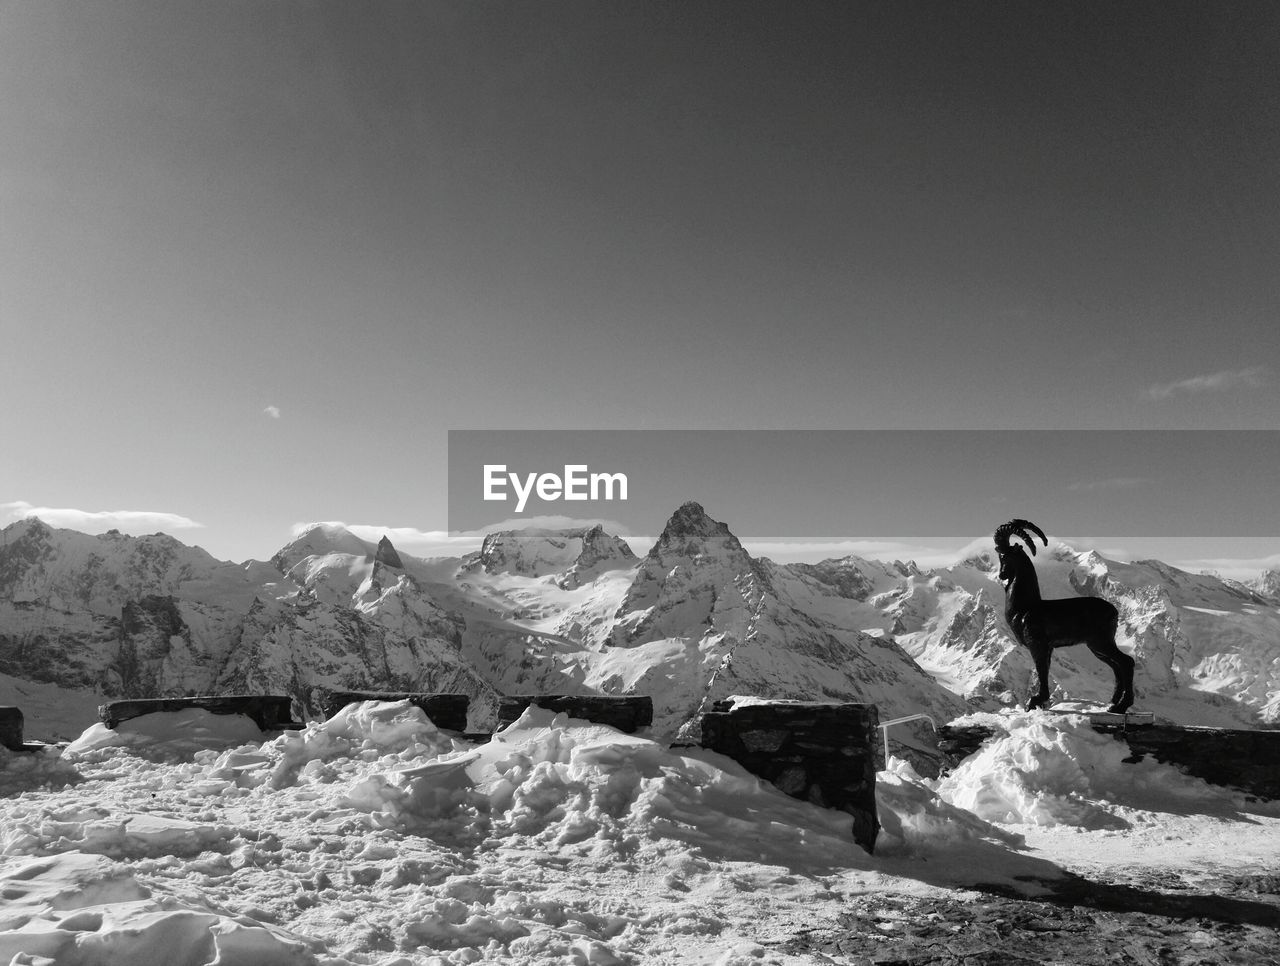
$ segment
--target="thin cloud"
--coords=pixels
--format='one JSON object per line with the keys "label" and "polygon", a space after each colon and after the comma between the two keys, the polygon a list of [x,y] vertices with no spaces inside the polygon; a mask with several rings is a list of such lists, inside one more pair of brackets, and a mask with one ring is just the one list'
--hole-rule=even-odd
{"label": "thin cloud", "polygon": [[1068,485],[1067,490],[1072,491],[1088,491],[1123,489],[1130,489],[1144,485],[1148,482],[1145,478],[1129,477],[1115,477],[1106,479],[1090,481],[1078,481]]}
{"label": "thin cloud", "polygon": [[271,418],[277,420],[281,418],[281,410],[276,405],[268,405],[262,411]]}
{"label": "thin cloud", "polygon": [[815,540],[803,538],[792,539],[743,537],[740,542],[751,555],[758,557],[768,557],[778,562],[811,561],[852,556],[870,559],[913,559],[917,556],[944,552],[933,547],[897,540],[837,538]]}
{"label": "thin cloud", "polygon": [[1163,400],[1177,394],[1190,394],[1226,391],[1241,388],[1259,388],[1267,383],[1267,369],[1260,365],[1237,370],[1224,370],[1210,374],[1200,375],[1174,382],[1152,385],[1146,390],[1145,397],[1154,400]]}
{"label": "thin cloud", "polygon": [[0,509],[16,520],[37,517],[50,526],[73,529],[95,534],[114,529],[137,535],[162,531],[204,528],[203,524],[181,515],[159,511],[118,510],[90,511],[73,508],[58,508],[34,505],[25,501],[15,501],[1,504]]}
{"label": "thin cloud", "polygon": [[1265,571],[1280,570],[1280,553],[1267,556],[1250,558],[1230,558],[1216,557],[1183,559],[1169,562],[1174,566],[1191,573],[1214,573],[1220,576],[1244,582],[1256,579]]}

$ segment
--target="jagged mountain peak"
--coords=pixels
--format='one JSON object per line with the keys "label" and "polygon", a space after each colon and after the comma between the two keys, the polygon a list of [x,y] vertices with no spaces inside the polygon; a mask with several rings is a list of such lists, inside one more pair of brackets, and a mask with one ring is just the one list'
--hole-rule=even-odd
{"label": "jagged mountain peak", "polygon": [[736,634],[745,635],[754,615],[760,612],[766,597],[777,596],[768,564],[752,557],[725,524],[709,517],[699,503],[685,503],[673,514],[656,543],[639,563],[634,577],[616,612],[617,625],[612,636],[613,644],[629,646],[664,637],[698,636],[712,627],[733,627]]}
{"label": "jagged mountain peak", "polygon": [[720,556],[726,555],[756,564],[726,524],[710,517],[699,503],[690,501],[684,504],[672,514],[659,537],[648,553],[646,560],[666,562],[679,558],[691,558],[709,554]]}
{"label": "jagged mountain peak", "polygon": [[398,553],[388,537],[384,534],[376,547],[375,560],[387,566],[399,569],[403,569],[403,564]]}
{"label": "jagged mountain peak", "polygon": [[635,554],[624,540],[606,532],[600,524],[588,527],[556,529],[532,528],[491,532],[486,535],[479,553],[470,558],[469,566],[478,567],[491,574],[504,573],[528,577],[554,576],[556,583],[565,587],[578,586],[604,571],[632,567],[636,561]]}
{"label": "jagged mountain peak", "polygon": [[694,501],[689,501],[680,506],[668,520],[655,546],[690,540],[694,538],[729,537],[736,541],[726,524],[712,519],[705,511],[701,504]]}

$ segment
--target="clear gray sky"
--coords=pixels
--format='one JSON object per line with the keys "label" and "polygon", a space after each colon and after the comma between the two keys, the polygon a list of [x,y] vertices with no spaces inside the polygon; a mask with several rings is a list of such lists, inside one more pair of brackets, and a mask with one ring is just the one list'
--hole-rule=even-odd
{"label": "clear gray sky", "polygon": [[174,534],[226,558],[269,557],[296,521],[324,519],[432,530],[446,527],[446,431],[479,428],[1201,428],[1277,428],[1280,332],[1280,5],[1259,3],[671,2],[304,2],[0,0],[0,332],[3,336],[0,523],[29,506],[172,514],[203,525]]}

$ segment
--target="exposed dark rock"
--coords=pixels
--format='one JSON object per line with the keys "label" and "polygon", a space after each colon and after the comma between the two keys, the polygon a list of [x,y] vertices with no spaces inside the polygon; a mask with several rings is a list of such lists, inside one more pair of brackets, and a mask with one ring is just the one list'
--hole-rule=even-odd
{"label": "exposed dark rock", "polygon": [[177,600],[172,596],[149,595],[139,600],[127,600],[121,611],[119,651],[116,664],[120,677],[121,693],[129,697],[141,697],[162,693],[159,684],[159,669],[172,649],[174,637],[190,644],[190,632],[180,613]]}
{"label": "exposed dark rock", "polygon": [[995,736],[995,729],[983,726],[964,726],[942,725],[937,728],[937,748],[943,755],[947,770],[954,769],[965,759],[978,751],[984,743]]}
{"label": "exposed dark rock", "polygon": [[375,561],[397,569],[403,569],[402,561],[388,537],[384,535],[379,541],[375,554]]}

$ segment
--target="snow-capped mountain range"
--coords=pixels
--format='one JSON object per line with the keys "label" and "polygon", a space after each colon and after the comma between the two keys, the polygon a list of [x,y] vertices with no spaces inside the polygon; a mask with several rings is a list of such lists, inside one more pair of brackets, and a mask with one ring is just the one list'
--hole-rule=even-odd
{"label": "snow-capped mountain range", "polygon": [[[876,703],[883,719],[923,712],[940,719],[1020,701],[1029,689],[1033,665],[1007,631],[993,553],[936,571],[851,557],[785,566],[750,555],[727,527],[690,502],[677,510],[648,554],[638,559],[624,541],[599,528],[489,533],[480,551],[464,557],[425,560],[399,553],[386,538],[374,545],[337,526],[310,527],[266,562],[227,563],[163,534],[141,537],[56,530],[33,518],[9,525],[0,537],[0,703],[22,707],[30,737],[71,737],[95,718],[97,704],[112,698],[245,691],[288,692],[311,712],[326,689],[364,689],[462,692],[471,696],[473,728],[491,724],[498,695],[516,693],[643,693],[653,696],[658,734],[687,734],[710,702],[735,694],[806,700],[852,700]],[[1280,720],[1280,574],[1269,572],[1251,585],[1181,571],[1156,561],[1122,563],[1057,545],[1036,560],[1044,595],[1101,594],[1121,608],[1120,645],[1138,660],[1139,707],[1185,723],[1248,726]],[[1110,673],[1081,647],[1054,654],[1055,697],[1099,702],[1110,694]]]}

